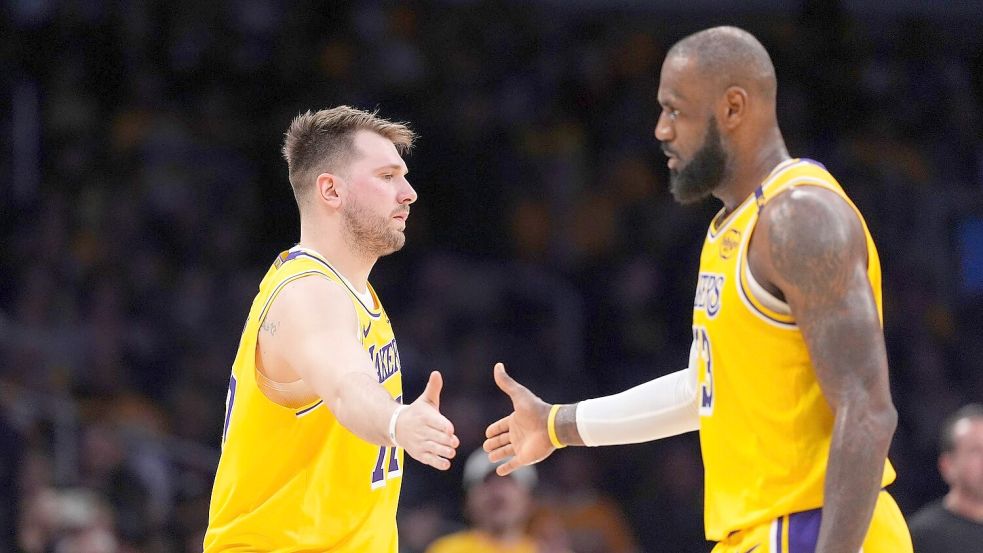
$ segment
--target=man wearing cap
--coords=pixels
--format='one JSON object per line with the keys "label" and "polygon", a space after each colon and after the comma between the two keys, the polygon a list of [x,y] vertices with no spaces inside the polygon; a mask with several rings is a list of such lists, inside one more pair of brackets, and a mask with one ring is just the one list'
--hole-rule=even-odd
{"label": "man wearing cap", "polygon": [[466,491],[465,513],[471,524],[470,528],[438,539],[427,549],[426,553],[535,553],[539,551],[535,541],[526,534],[526,526],[530,516],[533,503],[531,493],[537,481],[536,469],[531,466],[522,467],[505,477],[498,476],[494,470],[500,463],[491,463],[481,449],[472,453],[465,463],[463,482]]}

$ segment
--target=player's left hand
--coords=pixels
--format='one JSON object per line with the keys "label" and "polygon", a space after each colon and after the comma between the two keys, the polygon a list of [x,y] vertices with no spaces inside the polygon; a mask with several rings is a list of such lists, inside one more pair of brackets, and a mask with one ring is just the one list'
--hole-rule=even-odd
{"label": "player's left hand", "polygon": [[555,449],[550,441],[547,429],[547,422],[550,406],[507,374],[502,363],[497,363],[494,368],[494,378],[499,388],[509,396],[513,404],[514,412],[490,425],[486,431],[486,440],[483,446],[493,463],[508,458],[507,462],[497,467],[496,472],[502,477],[522,466],[538,463],[550,455]]}

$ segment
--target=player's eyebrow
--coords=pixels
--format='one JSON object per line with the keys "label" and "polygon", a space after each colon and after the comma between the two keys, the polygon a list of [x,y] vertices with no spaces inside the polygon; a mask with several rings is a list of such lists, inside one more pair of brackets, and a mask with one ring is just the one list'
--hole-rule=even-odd
{"label": "player's eyebrow", "polygon": [[658,99],[660,105],[666,106],[667,105],[677,105],[681,103],[685,103],[686,101],[685,97],[675,91],[667,90],[662,98]]}
{"label": "player's eyebrow", "polygon": [[409,171],[407,167],[403,165],[392,163],[394,164],[388,164],[378,167],[375,172],[386,170],[393,170],[401,172],[405,175],[409,173]]}

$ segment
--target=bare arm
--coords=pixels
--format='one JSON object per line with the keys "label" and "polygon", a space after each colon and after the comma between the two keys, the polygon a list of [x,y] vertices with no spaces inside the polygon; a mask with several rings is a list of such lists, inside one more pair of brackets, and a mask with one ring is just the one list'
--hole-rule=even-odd
{"label": "bare arm", "polygon": [[824,501],[817,553],[857,553],[867,533],[881,482],[888,449],[898,418],[890,396],[884,339],[876,304],[867,276],[867,254],[865,237],[859,219],[851,207],[833,192],[817,187],[801,187],[777,196],[764,208],[749,253],[753,271],[785,296],[805,340],[821,389],[835,416],[824,490]]}
{"label": "bare arm", "polygon": [[[324,278],[308,277],[293,281],[283,289],[272,305],[264,322],[264,327],[276,326],[276,332],[260,332],[260,338],[265,358],[286,367],[313,389],[343,426],[364,440],[378,445],[396,445],[389,435],[390,420],[399,405],[379,382],[370,358],[358,339],[358,319],[347,293],[339,286]],[[397,416],[396,441],[409,454],[421,462],[446,470],[458,444],[452,424],[439,411],[440,373],[433,373],[424,394]]]}

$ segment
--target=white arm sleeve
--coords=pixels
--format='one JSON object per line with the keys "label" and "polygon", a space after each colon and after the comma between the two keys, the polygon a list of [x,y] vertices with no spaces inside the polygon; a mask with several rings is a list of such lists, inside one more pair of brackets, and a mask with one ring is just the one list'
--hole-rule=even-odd
{"label": "white arm sleeve", "polygon": [[647,442],[699,429],[696,373],[688,368],[658,378],[617,394],[583,401],[577,406],[576,419],[578,431],[586,446],[599,446]]}

